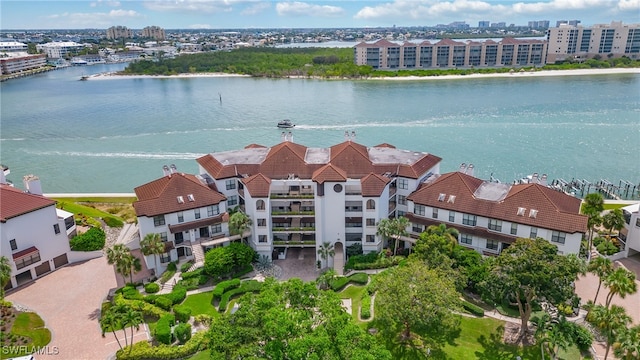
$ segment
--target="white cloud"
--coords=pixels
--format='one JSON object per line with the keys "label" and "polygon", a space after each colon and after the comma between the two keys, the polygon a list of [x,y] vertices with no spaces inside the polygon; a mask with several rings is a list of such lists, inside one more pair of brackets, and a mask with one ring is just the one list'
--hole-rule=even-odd
{"label": "white cloud", "polygon": [[120,1],[102,0],[98,0],[90,3],[90,7],[108,6],[109,7],[120,7],[121,5]]}
{"label": "white cloud", "polygon": [[295,2],[281,2],[276,4],[276,10],[279,15],[284,16],[302,16],[325,17],[330,17],[341,16],[345,14],[344,8],[327,5],[320,5],[303,2],[293,1]]}
{"label": "white cloud", "polygon": [[144,16],[133,10],[112,10],[108,12],[82,13],[69,13],[55,14],[47,16],[48,19],[54,20],[59,23],[63,23],[69,28],[93,28],[102,26],[107,27],[114,23],[122,22],[133,19],[144,18]]}
{"label": "white cloud", "polygon": [[193,29],[210,29],[212,28],[211,25],[207,24],[193,24],[188,27],[188,28]]}
{"label": "white cloud", "polygon": [[146,1],[143,3],[145,7],[153,11],[166,12],[178,12],[209,13],[207,14],[233,11],[232,10],[232,5],[242,1],[226,0],[218,0],[214,1],[208,0],[156,0],[152,1]]}
{"label": "white cloud", "polygon": [[258,2],[244,9],[241,13],[241,15],[256,15],[263,12],[271,7],[271,4],[267,2]]}
{"label": "white cloud", "polygon": [[619,0],[618,5],[617,3],[617,8],[623,11],[636,11],[636,12],[640,11],[640,0]]}

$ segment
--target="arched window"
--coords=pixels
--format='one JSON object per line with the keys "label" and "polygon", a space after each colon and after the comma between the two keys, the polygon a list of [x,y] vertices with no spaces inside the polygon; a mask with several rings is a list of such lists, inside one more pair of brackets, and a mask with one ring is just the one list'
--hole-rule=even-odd
{"label": "arched window", "polygon": [[264,211],[265,209],[265,204],[264,200],[258,200],[256,203],[256,209],[259,211]]}
{"label": "arched window", "polygon": [[368,210],[374,210],[375,208],[375,201],[373,199],[369,199],[367,202],[367,206],[366,204]]}

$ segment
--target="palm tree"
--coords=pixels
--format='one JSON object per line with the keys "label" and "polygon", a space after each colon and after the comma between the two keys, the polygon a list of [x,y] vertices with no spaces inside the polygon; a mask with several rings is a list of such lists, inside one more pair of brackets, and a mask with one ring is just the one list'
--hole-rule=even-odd
{"label": "palm tree", "polygon": [[324,290],[328,289],[332,280],[336,277],[337,273],[334,269],[328,269],[328,270],[324,272],[319,276],[317,280],[317,284],[319,289]]}
{"label": "palm tree", "polygon": [[[113,332],[115,338],[121,350],[122,346],[120,342],[116,332],[116,328],[119,322],[119,315],[113,311],[108,311],[104,313],[100,319],[100,323],[103,337],[107,330]],[[125,338],[126,340],[126,333]]]}
{"label": "palm tree", "polygon": [[597,299],[600,289],[604,279],[614,270],[612,261],[609,258],[601,257],[597,257],[589,262],[588,267],[588,271],[594,274],[599,277],[599,282],[598,286],[593,302],[596,303]]}
{"label": "palm tree", "polygon": [[156,256],[165,253],[165,247],[162,241],[160,234],[154,233],[149,233],[140,241],[141,251],[144,256],[153,255],[154,261],[154,274],[158,273],[157,272],[157,263]]}
{"label": "palm tree", "polygon": [[636,277],[634,273],[627,270],[625,268],[619,267],[612,272],[604,279],[604,283],[609,289],[606,299],[605,306],[609,307],[614,295],[619,295],[623,300],[628,295],[637,292],[637,285],[635,281]]}
{"label": "palm tree", "polygon": [[115,244],[113,247],[107,248],[106,252],[108,264],[115,265],[117,272],[123,276],[123,282],[127,283],[126,282],[126,277],[129,273],[130,266],[126,266],[125,262],[128,255],[130,255],[130,250],[123,244]]}
{"label": "palm tree", "polygon": [[611,306],[611,308],[601,305],[595,305],[587,320],[594,325],[605,338],[606,342],[606,350],[604,359],[606,360],[611,346],[616,340],[619,334],[623,332],[628,324],[631,322],[631,318],[626,314],[625,308],[615,305]]}
{"label": "palm tree", "polygon": [[394,257],[396,254],[400,236],[407,236],[408,234],[406,229],[409,224],[409,220],[405,216],[397,218],[389,219],[382,219],[378,224],[377,230],[377,234],[382,236],[388,239],[394,239]]}
{"label": "palm tree", "polygon": [[606,214],[602,218],[602,223],[605,228],[609,231],[610,238],[614,229],[618,231],[624,227],[625,221],[623,213],[621,209],[617,208],[612,210]]}
{"label": "palm tree", "polygon": [[451,250],[458,242],[459,233],[457,229],[453,228],[448,228],[443,222],[438,225],[432,225],[427,227],[426,232],[431,235],[431,234],[445,237],[449,239],[451,243]]}
{"label": "palm tree", "polygon": [[613,345],[614,351],[614,355],[625,360],[640,359],[640,326],[636,326],[625,330],[619,333],[617,340]]}
{"label": "palm tree", "polygon": [[129,253],[122,259],[121,267],[122,265],[122,269],[121,273],[125,273],[130,276],[130,283],[133,284],[133,274],[141,270],[142,268],[140,259],[136,257],[133,254]]}
{"label": "palm tree", "polygon": [[595,227],[600,225],[602,221],[600,214],[604,209],[604,201],[603,196],[599,193],[589,193],[585,198],[583,202],[582,209],[582,213],[588,216],[588,228],[589,232],[588,243],[588,258],[590,261],[591,257],[593,234]]}
{"label": "palm tree", "polygon": [[244,236],[243,238],[244,232],[249,230],[252,223],[251,219],[247,215],[241,211],[237,211],[232,214],[229,219],[229,230],[232,235],[240,235],[241,241],[244,242]]}
{"label": "palm tree", "polygon": [[11,273],[12,269],[8,258],[4,256],[0,256],[0,299],[4,299],[4,289],[11,279]]}
{"label": "palm tree", "polygon": [[126,327],[129,326],[131,327],[131,338],[129,352],[131,352],[133,343],[134,329],[138,331],[143,320],[141,313],[129,307],[127,307],[121,315],[121,319],[123,328],[123,331],[125,331],[125,342],[126,340]]}
{"label": "palm tree", "polygon": [[545,349],[544,344],[549,340],[548,337],[549,329],[551,324],[550,321],[551,320],[550,316],[547,312],[543,312],[540,316],[533,316],[530,321],[536,326],[536,329],[534,335],[537,343],[540,344],[541,358],[543,360],[545,360]]}
{"label": "palm tree", "polygon": [[[321,244],[317,251],[318,255],[325,261],[330,257],[334,257],[335,253],[334,245],[329,242],[323,242],[322,246]],[[327,265],[328,267],[328,262]]]}

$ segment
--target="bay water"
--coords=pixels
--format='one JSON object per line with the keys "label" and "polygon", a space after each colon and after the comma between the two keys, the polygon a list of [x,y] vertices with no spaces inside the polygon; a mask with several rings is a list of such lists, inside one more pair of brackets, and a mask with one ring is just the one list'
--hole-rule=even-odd
{"label": "bay water", "polygon": [[387,142],[402,149],[432,153],[442,158],[441,173],[456,170],[461,163],[473,163],[478,177],[487,179],[491,176],[509,182],[535,172],[548,174],[549,179],[584,179],[594,182],[605,178],[616,184],[622,178],[638,185],[640,181],[640,74],[536,77],[520,77],[415,81],[280,79],[237,77],[132,78],[80,81],[81,76],[124,69],[125,64],[67,68],[1,83],[0,161],[11,168],[9,179],[20,186],[23,174],[37,174],[46,193],[132,192],[135,187],[162,176],[162,165],[175,164],[180,172],[197,173],[198,167],[194,159],[206,153],[239,149],[253,143],[272,146],[280,142],[281,130],[276,127],[278,121],[287,118],[296,124],[293,141],[311,147],[328,147],[344,141],[344,131],[356,131],[356,141],[368,147]]}

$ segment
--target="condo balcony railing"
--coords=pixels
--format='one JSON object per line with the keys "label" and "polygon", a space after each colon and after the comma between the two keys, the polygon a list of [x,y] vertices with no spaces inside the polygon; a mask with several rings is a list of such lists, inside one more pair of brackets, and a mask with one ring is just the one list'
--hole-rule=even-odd
{"label": "condo balcony railing", "polygon": [[314,199],[314,194],[312,193],[297,193],[299,194],[293,193],[271,193],[270,195],[270,199]]}
{"label": "condo balcony railing", "polygon": [[274,245],[287,246],[313,246],[317,245],[315,240],[295,241],[284,241],[278,240],[273,242]]}
{"label": "condo balcony railing", "polygon": [[315,211],[273,211],[272,210],[271,215],[275,216],[292,215],[315,215]]}
{"label": "condo balcony railing", "polygon": [[275,225],[272,229],[273,232],[300,232],[315,231],[315,227],[277,227]]}

